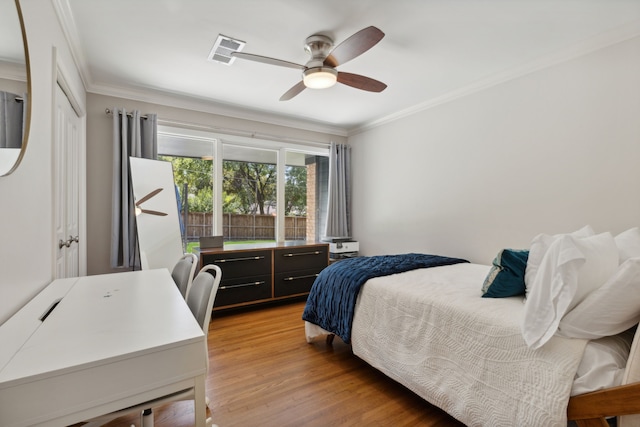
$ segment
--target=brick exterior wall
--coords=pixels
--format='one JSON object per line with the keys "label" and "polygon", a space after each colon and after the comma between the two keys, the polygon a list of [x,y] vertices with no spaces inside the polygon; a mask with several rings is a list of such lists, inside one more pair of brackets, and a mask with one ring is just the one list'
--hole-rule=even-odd
{"label": "brick exterior wall", "polygon": [[317,188],[316,179],[316,162],[307,165],[307,209],[306,232],[306,237],[307,241],[316,241],[316,216],[317,218],[316,195]]}

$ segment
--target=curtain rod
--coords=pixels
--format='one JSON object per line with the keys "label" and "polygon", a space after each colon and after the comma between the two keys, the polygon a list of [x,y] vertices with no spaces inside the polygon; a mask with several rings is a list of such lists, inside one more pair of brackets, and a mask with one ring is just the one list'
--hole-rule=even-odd
{"label": "curtain rod", "polygon": [[[306,145],[313,146],[330,147],[330,143],[282,136],[258,133],[249,131],[243,131],[215,126],[201,125],[192,123],[163,119],[158,119],[158,125],[185,127],[189,129],[197,129],[216,132],[229,135],[263,139],[277,141],[301,144]],[[106,107],[105,112],[108,116],[114,113]],[[127,116],[132,117],[131,113],[127,113]],[[147,115],[143,115],[142,118],[146,119]]]}
{"label": "curtain rod", "polygon": [[238,136],[253,139],[259,139],[296,144],[300,144],[315,147],[330,147],[330,143],[299,138],[268,134],[251,131],[247,131],[222,127],[192,123],[174,120],[164,119],[158,119],[158,125],[171,126],[217,133],[230,136]]}
{"label": "curtain rod", "polygon": [[[108,115],[112,115],[113,113],[114,112],[109,109],[110,108],[106,108],[105,111],[106,114]],[[141,118],[146,119],[147,119],[147,117],[146,115],[142,115]],[[132,117],[132,114],[130,113],[125,114],[129,117]],[[120,112],[118,112],[118,114],[123,114]]]}

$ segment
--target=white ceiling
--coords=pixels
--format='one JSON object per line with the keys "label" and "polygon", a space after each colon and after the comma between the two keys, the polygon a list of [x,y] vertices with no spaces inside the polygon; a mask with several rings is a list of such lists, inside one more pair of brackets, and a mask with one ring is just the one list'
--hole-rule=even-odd
{"label": "white ceiling", "polygon": [[[640,0],[244,0],[55,0],[89,91],[144,100],[171,98],[248,118],[262,117],[273,122],[295,121],[312,127],[337,129],[345,134],[359,128],[451,99],[478,89],[640,34]],[[385,82],[389,87],[382,93],[370,93],[339,84],[326,90],[306,90],[290,101],[279,101],[279,97],[302,78],[298,70],[238,59],[230,66],[208,61],[207,57],[219,33],[247,42],[244,51],[302,64],[309,60],[303,49],[304,38],[317,33],[331,36],[337,44],[357,31],[371,25],[380,28],[386,35],[380,43],[359,57],[338,67],[342,71],[360,74]]]}

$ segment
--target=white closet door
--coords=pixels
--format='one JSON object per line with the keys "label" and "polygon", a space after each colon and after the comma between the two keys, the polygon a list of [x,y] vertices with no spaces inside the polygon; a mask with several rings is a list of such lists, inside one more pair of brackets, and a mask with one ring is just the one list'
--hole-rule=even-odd
{"label": "white closet door", "polygon": [[80,272],[80,245],[84,245],[83,236],[80,236],[79,215],[80,210],[79,191],[80,187],[79,176],[80,165],[79,160],[81,120],[76,113],[60,86],[56,86],[56,103],[53,180],[54,192],[55,250],[56,256],[55,260],[56,278],[77,277]]}

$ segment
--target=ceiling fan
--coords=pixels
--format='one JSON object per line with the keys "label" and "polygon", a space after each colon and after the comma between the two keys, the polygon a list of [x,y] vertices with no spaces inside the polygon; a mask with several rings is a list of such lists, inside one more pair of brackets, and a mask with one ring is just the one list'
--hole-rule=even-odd
{"label": "ceiling fan", "polygon": [[164,189],[159,188],[154,190],[140,199],[140,200],[135,203],[135,214],[138,215],[144,213],[152,215],[163,216],[167,216],[167,213],[162,212],[153,210],[148,210],[140,207],[141,204],[150,199],[156,195]]}
{"label": "ceiling fan", "polygon": [[377,44],[385,35],[382,31],[372,25],[359,31],[351,36],[334,48],[332,39],[323,35],[312,35],[306,39],[304,49],[312,58],[304,65],[298,64],[274,58],[236,51],[230,54],[235,57],[280,66],[302,70],[302,80],[281,96],[280,101],[285,101],[291,99],[307,88],[321,89],[331,87],[337,82],[359,89],[372,92],[381,92],[388,86],[384,83],[365,76],[339,71],[335,68],[357,57]]}

